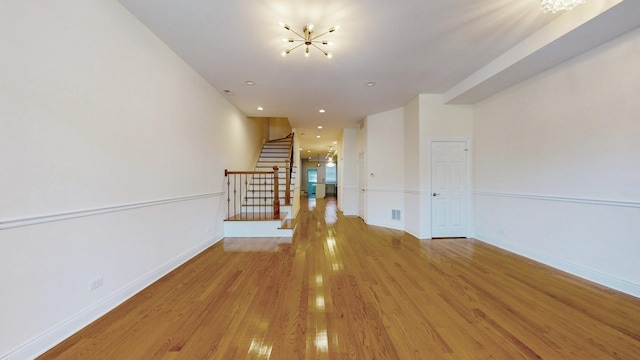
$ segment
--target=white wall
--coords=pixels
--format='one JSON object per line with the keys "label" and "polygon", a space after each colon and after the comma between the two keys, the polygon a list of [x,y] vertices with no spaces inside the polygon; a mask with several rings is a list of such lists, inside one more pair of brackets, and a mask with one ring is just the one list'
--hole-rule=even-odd
{"label": "white wall", "polygon": [[406,231],[416,237],[421,237],[421,232],[423,219],[421,219],[423,215],[421,209],[421,173],[420,169],[424,166],[425,159],[421,158],[421,150],[422,146],[420,132],[420,105],[419,96],[417,96],[404,106],[404,155],[405,167],[404,178],[405,200],[404,222]]}
{"label": "white wall", "polygon": [[[420,226],[418,238],[431,238],[432,195],[431,180],[431,140],[465,140],[472,146],[473,129],[473,107],[469,105],[450,105],[444,104],[443,96],[438,94],[420,94],[419,98],[420,120],[420,150],[421,158],[419,171],[420,175]],[[468,168],[472,168],[473,145],[468,154]],[[468,211],[469,219],[469,229],[472,230],[473,219],[471,206]],[[470,200],[469,206],[473,205]]]}
{"label": "white wall", "polygon": [[343,213],[343,215],[358,215],[358,175],[357,152],[357,129],[343,129],[339,142],[338,159],[338,184],[339,188],[338,195],[338,207]]}
{"label": "white wall", "polygon": [[475,192],[476,236],[480,239],[614,288],[640,296],[640,242],[636,240],[640,229],[640,165],[640,102],[637,97],[640,92],[640,30],[636,30],[476,105],[474,129],[475,159]]}
{"label": "white wall", "polygon": [[[357,161],[356,161],[358,177],[358,216],[366,222],[367,221],[366,206],[367,196],[366,189],[368,178],[366,171],[366,159],[368,155],[366,152],[367,144],[367,119],[366,118],[359,122],[359,126],[356,130],[356,137]],[[361,166],[363,170],[361,174]]]}
{"label": "white wall", "polygon": [[405,172],[405,231],[416,237],[423,239],[431,238],[431,151],[430,144],[432,140],[470,140],[472,136],[472,128],[473,115],[471,106],[459,105],[444,105],[442,95],[430,94],[421,94],[405,105],[404,110],[404,150]]}
{"label": "white wall", "polygon": [[[85,2],[62,0],[53,2],[12,1],[3,3],[0,19],[0,47],[5,50],[0,58],[0,237],[0,334],[0,358],[29,358],[49,348],[222,237],[224,168],[248,168],[261,138],[262,128],[250,122],[117,2],[106,0]],[[102,277],[104,285],[90,292],[90,282]],[[237,148],[250,148],[248,152],[238,152]]]}
{"label": "white wall", "polygon": [[296,129],[291,129],[294,134],[293,153],[293,167],[294,173],[292,181],[293,185],[292,204],[291,213],[292,211],[291,217],[296,218],[298,214],[300,207],[301,183],[302,176],[301,171],[302,165],[299,148],[300,148],[300,137]]}
{"label": "white wall", "polygon": [[[467,140],[471,142],[473,123],[473,107],[466,105],[444,105],[442,95],[422,94],[413,99],[402,108],[368,116],[364,127],[358,131],[358,146],[366,148],[366,220],[369,224],[401,229],[419,238],[431,238],[431,178],[430,141],[435,140]],[[402,215],[400,221],[391,219],[391,209],[401,210]]]}
{"label": "white wall", "polygon": [[366,197],[366,220],[369,224],[399,229],[404,229],[404,220],[391,220],[392,209],[396,209],[404,213],[404,147],[397,144],[403,144],[404,132],[404,108],[399,108],[382,113],[368,116],[366,120],[366,174],[367,178]]}

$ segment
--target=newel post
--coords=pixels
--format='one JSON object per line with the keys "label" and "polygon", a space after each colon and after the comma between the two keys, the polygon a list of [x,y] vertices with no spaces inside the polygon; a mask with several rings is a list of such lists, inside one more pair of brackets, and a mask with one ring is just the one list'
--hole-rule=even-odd
{"label": "newel post", "polygon": [[280,210],[279,189],[278,168],[279,167],[275,166],[273,168],[274,172],[273,177],[273,193],[274,191],[273,198],[273,219],[279,219],[280,217]]}
{"label": "newel post", "polygon": [[285,205],[291,205],[291,198],[290,194],[291,190],[290,188],[291,182],[291,161],[292,160],[288,159],[286,161],[287,163],[285,175],[286,176],[285,191]]}

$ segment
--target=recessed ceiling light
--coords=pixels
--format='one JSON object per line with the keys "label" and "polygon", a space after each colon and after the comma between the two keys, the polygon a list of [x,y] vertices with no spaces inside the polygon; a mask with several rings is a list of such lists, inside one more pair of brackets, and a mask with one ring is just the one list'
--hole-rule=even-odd
{"label": "recessed ceiling light", "polygon": [[319,125],[321,126],[317,126],[318,129],[323,129],[323,126]]}
{"label": "recessed ceiling light", "polygon": [[255,82],[253,81],[248,80],[244,82],[246,83],[244,84],[249,85],[255,85]]}
{"label": "recessed ceiling light", "polygon": [[258,112],[259,111],[263,111],[265,109],[262,107],[257,107]]}
{"label": "recessed ceiling light", "polygon": [[371,87],[376,85],[376,83],[374,82],[368,82],[364,84],[366,85],[364,86]]}
{"label": "recessed ceiling light", "polygon": [[321,138],[321,136],[319,135],[317,135],[316,138]]}
{"label": "recessed ceiling light", "polygon": [[337,144],[337,141],[334,141],[333,144]]}
{"label": "recessed ceiling light", "polygon": [[304,148],[300,147],[299,150],[302,151],[303,149]]}
{"label": "recessed ceiling light", "polygon": [[319,112],[321,113],[325,113],[325,110],[324,109],[320,109]]}
{"label": "recessed ceiling light", "polygon": [[307,152],[312,152],[309,150],[307,150]]}
{"label": "recessed ceiling light", "polygon": [[224,90],[224,93],[229,96],[232,96],[233,94],[233,92],[232,91],[227,89],[228,90]]}

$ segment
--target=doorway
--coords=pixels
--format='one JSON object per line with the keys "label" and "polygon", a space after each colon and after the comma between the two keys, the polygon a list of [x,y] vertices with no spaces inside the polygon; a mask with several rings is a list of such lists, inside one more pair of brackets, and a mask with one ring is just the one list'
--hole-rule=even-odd
{"label": "doorway", "polygon": [[365,195],[366,186],[365,169],[365,154],[361,152],[358,156],[358,180],[359,186],[358,184],[359,190],[359,210],[358,215],[361,219],[366,221],[366,216],[365,212],[366,208]]}
{"label": "doorway", "polygon": [[316,196],[317,174],[317,169],[308,169],[307,172],[307,194],[311,199],[311,197],[315,198]]}
{"label": "doorway", "polygon": [[431,146],[431,211],[432,238],[440,237],[468,237],[469,190],[468,185],[468,156],[469,150],[468,141],[432,141]]}

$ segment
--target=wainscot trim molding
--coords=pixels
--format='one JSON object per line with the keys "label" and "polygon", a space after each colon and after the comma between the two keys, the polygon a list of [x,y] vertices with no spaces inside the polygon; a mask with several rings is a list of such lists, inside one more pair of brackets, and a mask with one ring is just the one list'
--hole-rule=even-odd
{"label": "wainscot trim molding", "polygon": [[403,189],[398,189],[380,188],[366,188],[365,190],[366,192],[381,193],[403,193],[406,191]]}
{"label": "wainscot trim molding", "polygon": [[430,194],[430,191],[426,190],[404,190],[405,195],[406,194],[413,195],[417,195],[421,196],[425,195]]}
{"label": "wainscot trim molding", "polygon": [[473,195],[481,196],[500,197],[522,198],[525,199],[561,202],[582,203],[596,205],[600,205],[622,207],[640,208],[640,202],[626,201],[603,200],[583,198],[571,197],[545,196],[538,195],[522,194],[512,193],[492,192],[474,191]]}
{"label": "wainscot trim molding", "polygon": [[42,354],[121,304],[156,281],[208,248],[212,246],[223,238],[223,233],[218,233],[214,238],[210,238],[200,243],[171,259],[164,264],[137,279],[127,286],[109,295],[104,299],[74,315],[47,331],[37,336],[31,340],[6,354],[0,354],[0,360],[21,359],[32,359]]}
{"label": "wainscot trim molding", "polygon": [[484,234],[477,234],[475,238],[480,241],[533,260],[576,276],[633,296],[640,298],[640,285],[591,269],[575,263],[516,244],[506,242]]}
{"label": "wainscot trim molding", "polygon": [[153,206],[163,205],[171,203],[188,201],[214,197],[224,196],[224,192],[214,192],[202,194],[178,197],[162,199],[111,206],[89,209],[66,212],[14,219],[0,220],[0,230],[33,225],[45,223],[72,219],[109,213]]}

